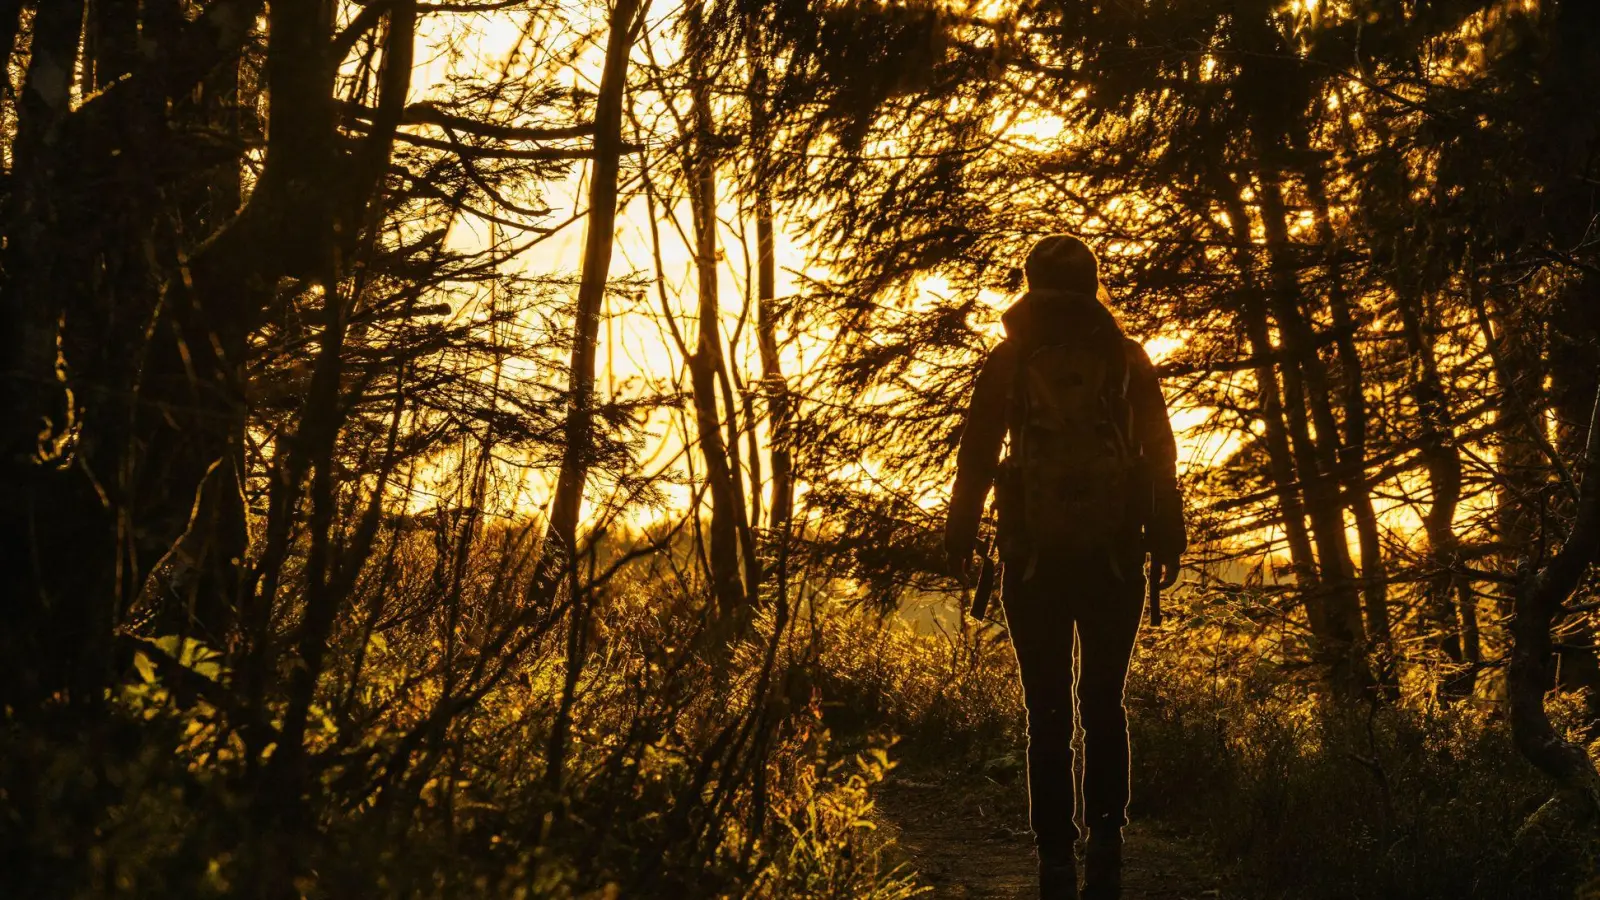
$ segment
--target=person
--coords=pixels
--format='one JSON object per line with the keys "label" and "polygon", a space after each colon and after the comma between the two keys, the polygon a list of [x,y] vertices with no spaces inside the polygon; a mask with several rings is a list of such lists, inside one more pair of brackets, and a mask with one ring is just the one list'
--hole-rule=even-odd
{"label": "person", "polygon": [[[1022,680],[1028,725],[1027,767],[1030,808],[1043,899],[1078,898],[1073,770],[1074,631],[1078,641],[1077,707],[1084,733],[1083,818],[1087,825],[1084,900],[1102,900],[1120,895],[1122,835],[1130,789],[1130,754],[1123,690],[1145,596],[1144,558],[1151,557],[1149,577],[1165,588],[1175,583],[1187,541],[1176,477],[1176,448],[1156,371],[1139,343],[1127,337],[1103,303],[1097,259],[1082,239],[1054,234],[1037,242],[1025,260],[1026,293],[1002,315],[1006,338],[990,352],[976,381],[962,435],[944,539],[950,567],[964,582],[970,577],[983,509],[997,479],[1002,605]],[[998,459],[1009,434],[1009,454]]]}

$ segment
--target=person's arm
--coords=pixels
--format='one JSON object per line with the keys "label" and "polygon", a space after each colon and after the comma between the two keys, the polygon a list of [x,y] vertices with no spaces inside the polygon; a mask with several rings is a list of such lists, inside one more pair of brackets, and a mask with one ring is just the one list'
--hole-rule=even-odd
{"label": "person's arm", "polygon": [[1162,565],[1168,578],[1175,578],[1178,562],[1187,547],[1187,536],[1176,472],[1177,450],[1164,398],[1156,372],[1142,346],[1136,341],[1129,340],[1131,369],[1129,383],[1129,397],[1133,410],[1135,431],[1148,466],[1154,492],[1154,503],[1148,534],[1150,554]]}
{"label": "person's arm", "polygon": [[991,352],[977,378],[966,416],[957,457],[957,474],[950,501],[945,532],[945,548],[956,574],[960,574],[974,551],[983,509],[995,477],[1006,430],[1007,399],[1014,368],[1014,349],[1010,341],[1004,341]]}

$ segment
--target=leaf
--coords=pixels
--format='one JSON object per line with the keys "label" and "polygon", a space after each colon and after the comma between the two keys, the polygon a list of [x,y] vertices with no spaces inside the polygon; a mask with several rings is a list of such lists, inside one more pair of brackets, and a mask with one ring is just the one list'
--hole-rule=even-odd
{"label": "leaf", "polygon": [[142,680],[146,683],[154,683],[156,680],[156,674],[154,665],[150,659],[142,652],[136,652],[134,656],[134,664]]}

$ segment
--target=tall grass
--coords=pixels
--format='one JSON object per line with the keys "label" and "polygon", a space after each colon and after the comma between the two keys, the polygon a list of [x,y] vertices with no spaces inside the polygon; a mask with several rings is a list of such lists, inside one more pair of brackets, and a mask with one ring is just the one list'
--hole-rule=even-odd
{"label": "tall grass", "polygon": [[[518,614],[508,588],[527,570],[516,541],[490,530],[456,576],[422,523],[401,520],[382,596],[359,596],[331,641],[333,664],[320,684],[313,716],[309,816],[292,834],[269,833],[260,812],[261,761],[248,754],[235,720],[215,702],[234,678],[211,649],[169,637],[137,645],[126,684],[111,697],[107,725],[88,733],[25,728],[7,717],[0,745],[0,895],[40,897],[258,896],[265,867],[293,860],[295,893],[304,897],[603,897],[905,898],[917,891],[912,874],[883,859],[869,829],[870,789],[889,768],[882,744],[857,741],[847,750],[834,746],[808,675],[809,637],[804,629],[776,630],[777,615],[769,608],[735,638],[710,627],[704,588],[673,551],[623,567],[593,589],[586,628],[559,777],[550,774],[550,744],[568,673],[569,625],[527,628],[506,641],[500,628]],[[441,582],[458,602],[434,603]]]}
{"label": "tall grass", "polygon": [[[222,698],[233,676],[209,648],[168,638],[136,645],[106,727],[87,732],[19,727],[8,718],[0,734],[0,886],[9,897],[246,897],[274,852],[296,854],[300,897],[620,897],[907,898],[923,889],[871,832],[872,790],[896,760],[959,782],[1019,770],[1025,725],[1013,656],[1002,628],[933,618],[918,629],[832,598],[825,582],[769,603],[733,638],[707,617],[706,595],[688,551],[671,547],[596,579],[587,616],[496,638],[515,608],[505,587],[523,578],[527,563],[510,534],[488,530],[459,569],[443,566],[424,522],[393,522],[391,562],[336,630],[308,741],[315,774],[303,833],[293,841],[262,833],[254,763]],[[1546,784],[1516,754],[1493,702],[1439,704],[1418,690],[1393,703],[1340,706],[1319,692],[1314,673],[1248,623],[1198,614],[1142,636],[1127,688],[1134,749],[1134,818],[1157,817],[1206,837],[1220,865],[1236,867],[1266,895],[1311,898],[1565,897],[1591,873],[1569,863],[1594,849],[1579,840],[1530,856],[1516,831],[1547,795]],[[558,776],[551,776],[550,753],[574,646],[581,648]],[[1230,602],[1197,597],[1194,610]]]}
{"label": "tall grass", "polygon": [[[1332,702],[1319,690],[1314,670],[1276,638],[1246,620],[1207,613],[1142,635],[1126,688],[1133,748],[1133,818],[1155,817],[1205,837],[1219,865],[1235,869],[1265,896],[1384,899],[1567,897],[1587,878],[1595,847],[1575,833],[1562,845],[1531,853],[1517,830],[1549,795],[1549,785],[1516,753],[1497,704],[1485,699],[1445,706],[1417,687],[1395,702],[1348,706]],[[920,633],[901,620],[839,614],[819,665],[841,730],[864,721],[876,722],[904,738],[896,751],[911,764],[971,777],[1019,762],[1024,743],[1024,717],[1010,649],[997,627],[949,629]],[[1214,612],[1239,602],[1237,598],[1195,597],[1191,609]]]}
{"label": "tall grass", "polygon": [[1519,827],[1549,794],[1548,784],[1516,753],[1499,710],[1488,701],[1442,705],[1426,694],[1409,694],[1393,704],[1374,702],[1352,707],[1332,702],[1303,679],[1285,678],[1285,663],[1234,631],[1213,625],[1165,633],[1151,642],[1130,675],[1128,691],[1134,747],[1135,812],[1169,817],[1209,836],[1221,860],[1234,861],[1266,888],[1308,898],[1570,897],[1575,873],[1520,858],[1516,836]]}

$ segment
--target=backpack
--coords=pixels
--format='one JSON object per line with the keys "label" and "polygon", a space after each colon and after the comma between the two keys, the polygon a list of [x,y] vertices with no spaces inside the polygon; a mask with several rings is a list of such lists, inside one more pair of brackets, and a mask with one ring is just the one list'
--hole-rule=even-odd
{"label": "backpack", "polygon": [[1024,348],[1011,389],[1011,453],[1008,462],[1012,501],[1019,508],[1006,517],[1022,532],[1009,541],[1041,554],[1081,554],[1110,547],[1137,524],[1131,508],[1140,464],[1132,433],[1132,408],[1128,395],[1131,367],[1125,338],[1116,333],[1112,341],[1099,331],[1071,336],[1067,341]]}

